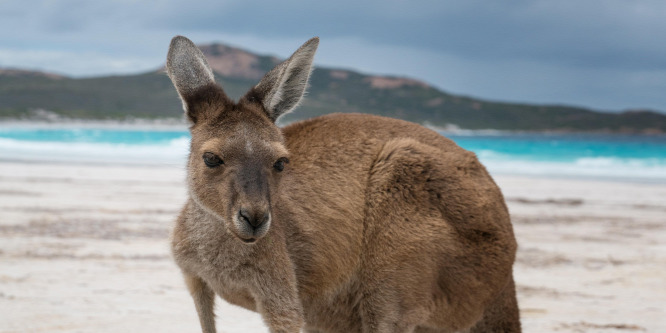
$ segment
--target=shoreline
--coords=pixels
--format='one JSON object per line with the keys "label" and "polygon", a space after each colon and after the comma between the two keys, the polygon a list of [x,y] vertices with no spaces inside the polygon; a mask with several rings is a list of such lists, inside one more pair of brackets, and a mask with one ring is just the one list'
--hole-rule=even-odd
{"label": "shoreline", "polygon": [[[443,133],[462,147],[476,153],[479,159],[494,176],[504,175],[532,177],[546,177],[562,179],[644,183],[666,183],[666,137],[644,136],[597,136],[593,134],[572,134],[568,136],[544,133],[539,134],[511,133],[495,134],[482,131],[468,134]],[[74,163],[96,165],[175,165],[184,164],[189,150],[189,132],[184,122],[167,123],[144,121],[136,121],[132,123],[109,121],[105,122],[37,123],[0,123],[0,161],[34,163]]]}
{"label": "shoreline", "polygon": [[[598,175],[547,174],[535,174],[504,172],[489,172],[493,178],[505,178],[542,179],[560,180],[565,181],[614,183],[621,184],[632,184],[652,186],[661,186],[666,185],[666,178],[661,178],[621,177]],[[172,163],[168,161],[157,161],[152,163],[145,161],[122,162],[116,161],[76,161],[72,160],[34,159],[8,158],[0,156],[0,163],[35,165],[41,165],[46,164],[50,165],[69,166],[95,167],[100,168],[106,167],[143,168],[162,168],[166,169],[175,168],[180,168],[184,170],[186,166],[185,160],[177,163]]]}

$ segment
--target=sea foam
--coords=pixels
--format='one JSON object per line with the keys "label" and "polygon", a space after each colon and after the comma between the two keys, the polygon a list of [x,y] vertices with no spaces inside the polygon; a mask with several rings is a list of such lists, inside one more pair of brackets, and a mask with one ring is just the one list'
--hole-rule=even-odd
{"label": "sea foam", "polygon": [[183,137],[161,143],[141,144],[110,143],[102,142],[69,142],[47,141],[27,141],[12,139],[0,138],[0,159],[5,160],[36,162],[70,162],[104,164],[157,165],[163,165],[184,166],[189,149],[189,138]]}
{"label": "sea foam", "polygon": [[648,181],[666,182],[666,161],[655,159],[625,159],[609,157],[578,158],[572,162],[558,161],[540,161],[515,158],[511,159],[497,157],[502,155],[498,153],[479,155],[480,160],[487,168],[491,174],[527,175],[532,176],[551,176],[589,178]]}

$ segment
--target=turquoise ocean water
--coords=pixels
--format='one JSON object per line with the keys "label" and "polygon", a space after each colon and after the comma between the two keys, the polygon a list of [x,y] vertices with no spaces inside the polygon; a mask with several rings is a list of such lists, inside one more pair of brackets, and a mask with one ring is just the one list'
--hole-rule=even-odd
{"label": "turquoise ocean water", "polygon": [[[555,134],[523,134],[517,133],[479,134],[472,133],[463,135],[445,134],[464,148],[475,152],[492,174],[504,174],[598,178],[609,178],[629,180],[666,182],[666,136],[649,135]],[[0,160],[40,162],[75,162],[103,164],[128,164],[184,166],[189,146],[189,135],[186,130],[132,129],[77,127],[34,127],[0,126]]]}

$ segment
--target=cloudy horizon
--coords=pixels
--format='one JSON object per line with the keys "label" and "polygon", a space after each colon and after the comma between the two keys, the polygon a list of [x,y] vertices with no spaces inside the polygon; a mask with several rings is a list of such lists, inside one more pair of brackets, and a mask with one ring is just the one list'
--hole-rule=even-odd
{"label": "cloudy horizon", "polygon": [[289,0],[278,3],[263,0],[201,1],[191,6],[171,0],[148,2],[129,0],[94,2],[80,0],[30,1],[0,3],[0,69],[9,67],[54,72],[76,77],[137,73],[154,69],[163,64],[170,38],[177,34],[186,35],[198,44],[220,42],[258,53],[286,57],[308,38],[318,35],[321,41],[315,65],[348,69],[370,74],[404,76],[423,80],[444,91],[490,100],[545,104],[573,105],[608,111],[645,108],[666,112],[666,43],[662,40],[666,34],[666,3],[662,1],[630,2],[619,0],[550,1],[542,0],[501,2],[427,0],[418,2],[369,0],[362,2],[343,0],[333,3],[319,3],[301,0]]}

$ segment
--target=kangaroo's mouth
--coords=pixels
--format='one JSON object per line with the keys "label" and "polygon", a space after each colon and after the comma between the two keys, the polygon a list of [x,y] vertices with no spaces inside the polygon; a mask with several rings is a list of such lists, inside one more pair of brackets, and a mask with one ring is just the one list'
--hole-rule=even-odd
{"label": "kangaroo's mouth", "polygon": [[241,241],[246,244],[252,244],[256,243],[259,238],[252,234],[244,234],[243,232],[239,232],[236,230],[231,230],[231,234]]}
{"label": "kangaroo's mouth", "polygon": [[255,238],[243,238],[239,237],[240,240],[241,238],[241,241],[247,244],[252,244],[256,242],[258,240]]}

